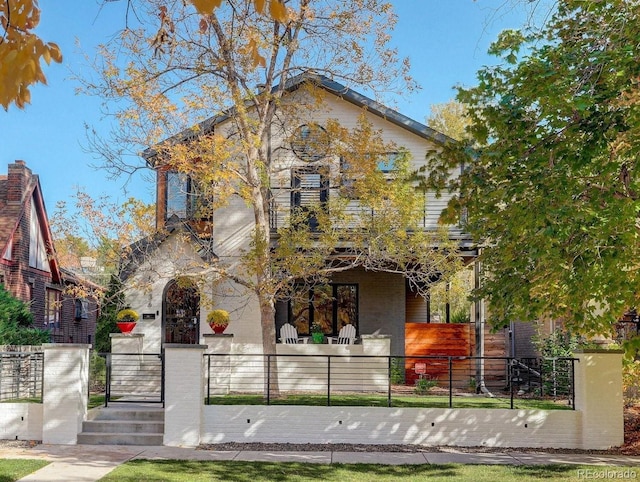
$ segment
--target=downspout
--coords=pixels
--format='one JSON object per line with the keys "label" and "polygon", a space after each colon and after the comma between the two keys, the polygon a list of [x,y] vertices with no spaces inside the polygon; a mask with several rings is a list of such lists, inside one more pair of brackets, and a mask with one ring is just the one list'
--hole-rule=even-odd
{"label": "downspout", "polygon": [[[488,389],[485,384],[485,364],[483,359],[485,350],[484,339],[485,317],[484,300],[476,300],[474,309],[475,321],[476,363],[476,392],[485,394],[493,398],[494,396]],[[481,264],[477,259],[474,264],[474,286],[476,289],[480,287],[480,282]],[[481,250],[478,250],[478,256]]]}

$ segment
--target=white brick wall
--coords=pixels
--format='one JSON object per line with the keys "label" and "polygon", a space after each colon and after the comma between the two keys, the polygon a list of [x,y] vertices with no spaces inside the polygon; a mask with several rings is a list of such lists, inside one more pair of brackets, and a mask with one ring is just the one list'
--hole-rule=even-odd
{"label": "white brick wall", "polygon": [[579,447],[581,412],[566,410],[549,411],[494,409],[434,409],[361,407],[247,406],[221,406],[204,406],[202,443],[245,442],[407,444],[463,446],[558,448],[568,448]]}
{"label": "white brick wall", "polygon": [[79,344],[43,344],[44,360],[43,401],[43,418],[42,439],[43,443],[62,444],[75,444],[77,440],[77,434],[81,431],[82,423],[87,413],[88,391],[89,345]]}
{"label": "white brick wall", "polygon": [[206,345],[184,345],[166,344],[165,349],[165,420],[164,445],[175,446],[197,446],[200,442],[201,418],[204,397],[203,384],[203,355]]}
{"label": "white brick wall", "polygon": [[39,403],[2,403],[0,413],[0,439],[15,440],[42,440],[43,426],[43,405]]}
{"label": "white brick wall", "polygon": [[586,449],[605,449],[623,444],[624,437],[622,378],[622,352],[603,351],[597,352],[585,352],[575,354],[579,361],[575,363],[576,409],[583,413],[582,447]]}

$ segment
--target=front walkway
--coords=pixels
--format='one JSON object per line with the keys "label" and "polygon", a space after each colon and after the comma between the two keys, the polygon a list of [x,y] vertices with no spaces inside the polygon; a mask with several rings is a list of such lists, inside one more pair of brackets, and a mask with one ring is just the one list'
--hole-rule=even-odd
{"label": "front walkway", "polygon": [[246,450],[220,451],[198,450],[193,448],[128,446],[50,445],[37,445],[31,448],[0,447],[0,458],[41,459],[51,461],[49,465],[19,480],[26,482],[90,482],[97,481],[122,463],[137,459],[160,460],[171,459],[213,461],[248,461],[293,462],[332,464],[337,463],[369,463],[395,465],[400,464],[496,464],[515,465],[566,464],[640,467],[640,456],[604,455],[581,453],[544,453],[539,451],[479,452],[468,452],[450,448],[445,451],[423,452],[347,452],[329,451],[307,452],[250,451]]}

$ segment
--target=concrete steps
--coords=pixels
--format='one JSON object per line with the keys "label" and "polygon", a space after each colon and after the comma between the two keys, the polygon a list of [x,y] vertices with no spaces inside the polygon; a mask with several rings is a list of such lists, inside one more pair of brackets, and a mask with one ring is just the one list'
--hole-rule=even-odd
{"label": "concrete steps", "polygon": [[100,445],[136,445],[159,446],[163,445],[164,427],[164,408],[142,405],[126,404],[125,406],[107,407],[91,412],[89,420],[83,422],[83,430],[78,436],[77,444]]}

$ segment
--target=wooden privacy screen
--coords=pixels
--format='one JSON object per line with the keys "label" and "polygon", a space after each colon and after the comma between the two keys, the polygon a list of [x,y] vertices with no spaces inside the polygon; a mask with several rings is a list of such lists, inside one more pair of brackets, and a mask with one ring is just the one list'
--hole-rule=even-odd
{"label": "wooden privacy screen", "polygon": [[[405,323],[405,379],[407,385],[413,385],[418,377],[415,370],[415,363],[420,363],[419,359],[411,358],[422,356],[441,356],[448,357],[475,356],[475,325],[468,323],[453,324],[433,323]],[[485,327],[485,357],[506,357],[506,342],[504,330],[493,334]],[[432,379],[442,379],[448,377],[448,360],[427,361],[424,375]],[[469,371],[473,362],[469,360],[454,360],[454,368],[456,372]],[[504,361],[486,362],[499,368],[504,365]]]}

